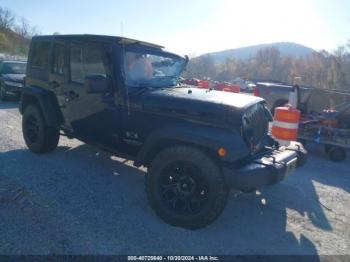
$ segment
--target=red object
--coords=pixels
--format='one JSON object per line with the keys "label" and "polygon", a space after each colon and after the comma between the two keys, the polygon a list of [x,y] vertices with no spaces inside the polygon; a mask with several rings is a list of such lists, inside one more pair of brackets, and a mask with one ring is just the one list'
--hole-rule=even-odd
{"label": "red object", "polygon": [[297,139],[298,132],[298,126],[300,118],[300,111],[297,109],[293,108],[290,106],[285,106],[283,107],[278,107],[275,109],[274,118],[274,122],[271,131],[272,136],[279,140],[281,140],[285,142],[294,141]]}
{"label": "red object", "polygon": [[291,141],[296,141],[298,132],[297,131],[299,130],[295,129],[284,128],[274,125],[273,124],[272,131],[272,135],[276,138],[280,140]]}
{"label": "red object", "polygon": [[239,85],[235,85],[227,83],[217,83],[214,87],[215,90],[217,90],[229,92],[239,93],[240,91],[240,87]]}
{"label": "red object", "polygon": [[186,84],[191,85],[198,86],[199,80],[197,79],[187,79],[183,82]]}
{"label": "red object", "polygon": [[209,81],[205,80],[201,80],[199,81],[197,86],[200,88],[205,88],[205,89],[209,88]]}
{"label": "red object", "polygon": [[338,125],[338,121],[335,119],[323,119],[325,120],[321,120],[321,124],[324,125],[333,127],[337,127]]}
{"label": "red object", "polygon": [[296,109],[289,106],[285,106],[283,107],[279,107],[275,108],[274,116],[274,120],[282,122],[291,123],[299,123],[300,117],[300,111]]}
{"label": "red object", "polygon": [[183,82],[186,84],[196,86],[200,88],[205,88],[205,89],[209,88],[209,81],[205,80],[193,79],[187,79]]}
{"label": "red object", "polygon": [[256,87],[254,87],[253,91],[253,95],[256,96],[260,96],[259,89]]}

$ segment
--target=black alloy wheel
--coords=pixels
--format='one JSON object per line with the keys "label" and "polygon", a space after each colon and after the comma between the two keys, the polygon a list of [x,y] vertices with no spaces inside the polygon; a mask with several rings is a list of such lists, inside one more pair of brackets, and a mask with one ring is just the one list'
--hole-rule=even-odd
{"label": "black alloy wheel", "polygon": [[225,181],[221,168],[213,158],[203,151],[195,147],[183,145],[169,147],[162,150],[157,154],[150,165],[146,174],[145,185],[147,196],[151,206],[159,217],[169,224],[189,229],[196,229],[204,227],[208,225],[218,218],[224,209],[226,204],[229,190]]}
{"label": "black alloy wheel", "polygon": [[208,182],[204,178],[200,176],[200,170],[195,166],[192,163],[179,161],[171,164],[164,169],[160,177],[159,187],[158,189],[162,199],[163,205],[173,212],[178,215],[192,215],[198,213],[203,206],[207,204],[209,195],[210,194]]}

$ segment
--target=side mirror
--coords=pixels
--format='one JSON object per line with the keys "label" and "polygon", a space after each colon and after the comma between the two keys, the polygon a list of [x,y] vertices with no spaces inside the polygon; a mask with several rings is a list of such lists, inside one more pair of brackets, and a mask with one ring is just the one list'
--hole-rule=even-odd
{"label": "side mirror", "polygon": [[85,88],[87,93],[103,93],[108,91],[108,86],[107,79],[105,76],[101,75],[89,75],[85,77]]}

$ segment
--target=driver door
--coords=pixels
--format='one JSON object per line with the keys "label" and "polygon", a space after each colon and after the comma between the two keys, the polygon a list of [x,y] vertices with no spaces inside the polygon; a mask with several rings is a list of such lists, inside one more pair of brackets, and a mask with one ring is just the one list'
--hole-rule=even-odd
{"label": "driver door", "polygon": [[[68,54],[69,72],[69,78],[63,89],[65,100],[64,104],[66,117],[72,130],[77,137],[84,141],[105,146],[109,146],[113,144],[113,133],[111,121],[115,115],[115,106],[111,71],[108,67],[106,56],[106,46],[95,43],[73,42],[69,46]],[[86,77],[96,76],[105,77],[108,87],[106,90],[96,90],[92,93],[87,90],[85,84]]]}

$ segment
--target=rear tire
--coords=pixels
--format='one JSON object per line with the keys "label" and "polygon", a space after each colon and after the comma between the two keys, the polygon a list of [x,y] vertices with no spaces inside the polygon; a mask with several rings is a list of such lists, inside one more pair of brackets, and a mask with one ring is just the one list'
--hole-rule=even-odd
{"label": "rear tire", "polygon": [[25,109],[23,114],[22,121],[22,130],[24,139],[27,146],[32,152],[37,153],[44,153],[52,151],[57,147],[59,140],[59,127],[51,127],[47,126],[41,112],[36,105],[28,105]]}
{"label": "rear tire", "polygon": [[329,151],[330,151],[330,148],[331,150],[333,146],[331,145],[325,144],[324,149],[326,154],[328,155]]}
{"label": "rear tire", "polygon": [[222,212],[226,204],[229,191],[225,183],[223,175],[220,169],[211,158],[201,151],[193,147],[187,146],[177,146],[164,149],[158,154],[152,162],[146,175],[145,185],[147,196],[151,206],[159,217],[167,223],[172,225],[190,229],[195,229],[204,227],[213,222]]}
{"label": "rear tire", "polygon": [[328,151],[327,154],[330,160],[336,162],[341,162],[345,160],[347,155],[346,149],[339,147],[335,146],[331,146],[327,151]]}

